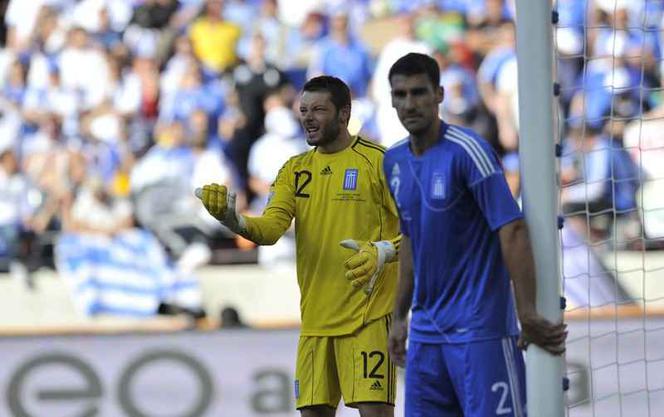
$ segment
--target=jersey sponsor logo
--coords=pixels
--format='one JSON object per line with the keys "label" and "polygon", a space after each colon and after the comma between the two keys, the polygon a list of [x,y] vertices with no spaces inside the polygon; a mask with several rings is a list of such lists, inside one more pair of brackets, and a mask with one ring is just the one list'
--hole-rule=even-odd
{"label": "jersey sponsor logo", "polygon": [[382,391],[383,389],[383,388],[379,380],[375,380],[373,384],[371,385],[370,390],[378,391]]}
{"label": "jersey sponsor logo", "polygon": [[358,173],[358,169],[350,168],[352,169],[346,169],[344,177],[343,188],[345,190],[356,190],[357,188]]}
{"label": "jersey sponsor logo", "polygon": [[432,199],[436,199],[440,200],[445,198],[445,188],[444,175],[438,172],[434,172],[432,176],[432,181],[430,194]]}
{"label": "jersey sponsor logo", "polygon": [[333,173],[331,169],[328,165],[320,171],[320,175],[332,175],[332,173]]}

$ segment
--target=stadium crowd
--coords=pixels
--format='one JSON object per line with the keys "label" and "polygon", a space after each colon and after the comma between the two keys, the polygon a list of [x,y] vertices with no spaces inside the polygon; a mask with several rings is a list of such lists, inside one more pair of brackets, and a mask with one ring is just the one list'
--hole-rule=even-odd
{"label": "stadium crowd", "polygon": [[[239,209],[259,214],[266,201],[270,184],[284,161],[307,148],[294,110],[298,90],[309,77],[329,73],[348,83],[353,96],[351,132],[388,146],[407,135],[392,109],[387,73],[393,61],[410,51],[429,53],[439,62],[445,95],[440,111],[447,122],[471,127],[489,140],[500,154],[512,193],[518,197],[518,106],[514,0],[30,0],[5,0],[0,58],[0,256],[29,271],[44,263],[44,246],[52,245],[62,233],[115,235],[137,226],[152,233],[186,273],[211,260],[210,248],[225,246],[243,248],[249,243],[233,236],[203,210],[192,189],[214,181],[243,191],[238,198]],[[664,236],[661,225],[654,216],[645,232],[639,207],[662,208],[660,185],[641,187],[647,178],[662,177],[663,140],[657,133],[664,107],[661,99],[663,2],[644,0],[557,0],[558,18],[555,39],[562,142],[561,175],[563,211],[583,234],[587,218],[591,220],[591,240],[619,234],[623,247]],[[292,256],[292,238],[258,256],[262,262]],[[627,226],[614,231],[617,217],[624,218]]]}

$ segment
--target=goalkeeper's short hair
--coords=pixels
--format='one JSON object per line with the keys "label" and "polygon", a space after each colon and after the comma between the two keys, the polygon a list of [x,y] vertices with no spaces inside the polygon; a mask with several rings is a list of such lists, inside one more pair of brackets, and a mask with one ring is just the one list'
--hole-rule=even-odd
{"label": "goalkeeper's short hair", "polygon": [[324,91],[330,93],[330,98],[338,111],[347,106],[350,111],[351,105],[351,96],[349,86],[340,79],[336,77],[327,75],[323,75],[312,78],[306,82],[303,87],[303,91],[314,92]]}

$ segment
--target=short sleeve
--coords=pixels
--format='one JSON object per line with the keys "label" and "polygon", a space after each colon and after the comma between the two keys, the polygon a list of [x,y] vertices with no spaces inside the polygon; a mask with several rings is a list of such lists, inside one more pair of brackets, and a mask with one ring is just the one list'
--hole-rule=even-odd
{"label": "short sleeve", "polygon": [[470,190],[477,204],[480,208],[488,224],[493,231],[497,230],[504,225],[523,217],[519,208],[510,191],[504,176],[501,171],[492,175],[473,185]]}
{"label": "short sleeve", "polygon": [[495,231],[504,225],[513,221],[523,216],[507,184],[501,165],[495,152],[487,143],[458,130],[452,133],[451,140],[459,145],[457,170],[467,188],[471,193],[491,229]]}

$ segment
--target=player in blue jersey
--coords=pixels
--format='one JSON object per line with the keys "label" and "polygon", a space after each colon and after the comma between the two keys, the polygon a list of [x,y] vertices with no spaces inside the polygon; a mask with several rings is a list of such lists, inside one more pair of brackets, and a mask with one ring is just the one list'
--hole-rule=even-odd
{"label": "player in blue jersey", "polygon": [[[411,53],[399,59],[391,68],[389,78],[392,90],[392,101],[401,122],[410,134],[408,138],[396,144],[386,152],[383,167],[399,212],[403,237],[400,256],[400,279],[389,342],[391,359],[406,369],[406,416],[526,416],[524,360],[519,349],[531,342],[556,355],[563,354],[566,325],[551,323],[537,313],[534,262],[526,225],[521,212],[510,192],[497,157],[488,143],[471,130],[445,123],[438,117],[438,109],[444,95],[443,87],[439,87],[439,69],[434,59],[426,55]],[[408,314],[412,307],[409,344],[407,351]],[[515,308],[510,278],[514,284]],[[517,323],[517,312],[521,327],[520,335]]]}

